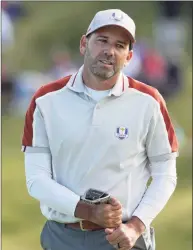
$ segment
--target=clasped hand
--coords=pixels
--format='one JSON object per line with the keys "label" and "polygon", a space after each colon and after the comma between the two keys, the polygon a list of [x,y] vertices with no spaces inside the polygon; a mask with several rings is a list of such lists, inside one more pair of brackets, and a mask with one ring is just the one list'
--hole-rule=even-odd
{"label": "clasped hand", "polygon": [[130,250],[135,244],[137,240],[145,229],[145,227],[143,223],[137,218],[133,218],[125,224],[122,223],[122,206],[120,202],[115,198],[112,197],[109,202],[108,204],[104,204],[96,205],[94,209],[92,221],[93,222],[105,228],[106,236],[107,241],[112,245],[114,246],[118,246],[120,250]]}
{"label": "clasped hand", "polygon": [[118,246],[118,249],[121,250],[129,250],[133,248],[135,244],[140,235],[140,234],[133,225],[132,225],[128,223],[126,224],[122,224],[118,227],[115,229],[110,228],[106,228],[105,231],[107,235],[106,238],[109,243],[114,246]]}

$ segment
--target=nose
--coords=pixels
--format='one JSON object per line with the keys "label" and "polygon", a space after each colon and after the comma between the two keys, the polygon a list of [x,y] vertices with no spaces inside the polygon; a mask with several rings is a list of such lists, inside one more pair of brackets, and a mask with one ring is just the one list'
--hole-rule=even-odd
{"label": "nose", "polygon": [[115,53],[113,46],[107,46],[109,47],[105,48],[104,53],[107,57],[113,57]]}

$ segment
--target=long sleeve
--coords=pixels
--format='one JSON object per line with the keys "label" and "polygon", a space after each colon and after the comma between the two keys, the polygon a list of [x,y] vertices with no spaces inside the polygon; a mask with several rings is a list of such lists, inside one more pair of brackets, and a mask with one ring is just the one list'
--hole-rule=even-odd
{"label": "long sleeve", "polygon": [[80,197],[66,187],[59,184],[52,179],[52,159],[47,135],[43,117],[34,99],[33,99],[27,112],[25,121],[24,132],[22,143],[22,150],[25,155],[25,169],[27,188],[30,195],[42,203],[49,207],[67,215],[74,216],[75,209]]}
{"label": "long sleeve", "polygon": [[177,183],[176,164],[176,158],[178,155],[178,146],[176,136],[171,122],[164,102],[162,102],[161,105],[157,105],[154,111],[149,129],[149,132],[147,137],[146,146],[147,155],[149,160],[149,170],[151,174],[152,180],[136,210],[134,211],[133,216],[137,216],[148,227],[156,216],[160,213],[160,211],[164,208],[175,189]]}
{"label": "long sleeve", "polygon": [[[52,179],[51,158],[50,153],[38,153],[38,148],[36,147],[32,149],[31,153],[25,152],[25,169],[27,188],[30,195],[34,198],[38,200],[42,203],[55,210],[59,212],[67,215],[74,216],[74,212],[77,204],[80,199],[80,197],[74,193],[64,186],[61,185]],[[30,152],[30,147],[29,150]]]}
{"label": "long sleeve", "polygon": [[151,167],[151,171],[152,181],[150,185],[147,189],[139,205],[136,209],[133,214],[133,216],[137,216],[145,225],[147,229],[156,217],[162,210],[164,208],[175,189],[177,181],[176,172],[176,159],[171,159],[166,161],[154,163]]}

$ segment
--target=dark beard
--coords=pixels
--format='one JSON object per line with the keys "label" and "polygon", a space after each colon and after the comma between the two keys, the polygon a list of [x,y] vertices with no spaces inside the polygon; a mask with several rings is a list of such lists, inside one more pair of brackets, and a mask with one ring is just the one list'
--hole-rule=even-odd
{"label": "dark beard", "polygon": [[87,60],[87,64],[92,74],[94,75],[101,80],[107,80],[114,76],[118,71],[113,67],[112,66],[112,70],[110,70],[103,68],[97,63],[101,60],[105,60],[112,63],[114,65],[115,62],[114,61],[112,58],[112,57],[107,56],[99,57],[95,59],[93,59],[88,48],[89,47],[87,47],[85,55],[85,63]]}

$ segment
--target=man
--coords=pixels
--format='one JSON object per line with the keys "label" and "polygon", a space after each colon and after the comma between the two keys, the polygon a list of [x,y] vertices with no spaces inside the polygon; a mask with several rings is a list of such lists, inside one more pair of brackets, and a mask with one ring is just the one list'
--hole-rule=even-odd
{"label": "man", "polygon": [[[176,187],[176,157],[178,148],[175,133],[166,108],[165,102],[155,89],[125,76],[122,72],[123,67],[128,63],[132,56],[132,46],[135,41],[135,24],[129,16],[120,10],[114,9],[97,12],[86,33],[80,40],[80,52],[84,57],[84,64],[76,74],[46,85],[39,89],[33,98],[26,115],[22,147],[25,154],[25,166],[28,191],[30,195],[40,201],[42,214],[46,217],[47,221],[41,234],[41,244],[44,250],[91,250],[112,250],[116,248],[123,250],[155,250],[153,229],[149,226],[152,221],[164,207]],[[108,202],[96,204],[90,203],[86,200],[84,194],[89,189],[100,190],[110,195]],[[152,176],[152,181],[147,190],[147,182]]]}

